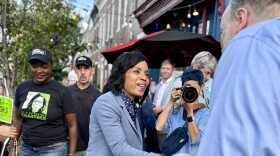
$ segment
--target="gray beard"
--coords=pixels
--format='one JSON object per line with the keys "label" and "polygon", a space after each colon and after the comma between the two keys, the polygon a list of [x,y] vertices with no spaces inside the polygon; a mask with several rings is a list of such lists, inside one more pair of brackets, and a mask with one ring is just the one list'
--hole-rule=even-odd
{"label": "gray beard", "polygon": [[221,43],[222,50],[222,54],[223,53],[233,38],[230,33],[230,30],[231,26],[227,26],[225,30],[224,29],[225,34],[223,39]]}

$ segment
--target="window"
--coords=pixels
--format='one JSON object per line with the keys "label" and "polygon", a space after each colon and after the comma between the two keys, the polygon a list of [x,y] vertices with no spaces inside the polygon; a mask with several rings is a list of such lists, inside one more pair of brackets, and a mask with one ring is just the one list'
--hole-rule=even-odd
{"label": "window", "polygon": [[120,29],[121,15],[120,17],[121,13],[122,8],[121,10],[121,4],[122,0],[119,0],[118,7],[118,12],[117,17],[118,15],[117,26],[117,33]]}
{"label": "window", "polygon": [[[115,14],[114,14],[112,14],[111,19],[111,31],[110,38],[113,38],[114,31],[113,33],[114,29],[114,24],[115,26],[114,21]],[[112,10],[111,8],[112,13],[114,13],[115,11],[115,9],[114,0],[112,2]]]}
{"label": "window", "polygon": [[[197,33],[202,34],[203,30],[203,23],[201,22],[198,23],[193,26],[192,32],[194,33]],[[208,35],[209,34],[210,24],[210,20],[207,20],[206,25],[206,34]]]}

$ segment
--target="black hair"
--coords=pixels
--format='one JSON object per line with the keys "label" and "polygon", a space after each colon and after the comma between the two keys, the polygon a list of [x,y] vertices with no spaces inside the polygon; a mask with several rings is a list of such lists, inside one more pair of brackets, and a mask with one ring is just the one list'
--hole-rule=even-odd
{"label": "black hair", "polygon": [[190,68],[186,70],[185,70],[182,75],[181,77],[182,83],[183,86],[185,82],[191,80],[198,81],[198,84],[201,86],[203,83],[203,73],[199,70]]}
{"label": "black hair", "polygon": [[125,73],[130,69],[140,62],[145,61],[147,62],[147,58],[142,53],[134,51],[130,51],[132,52],[126,52],[119,56],[117,58],[114,62],[113,65],[112,69],[111,74],[108,79],[103,89],[103,93],[109,92],[110,91],[115,95],[117,96],[121,92],[124,87],[125,81]]}

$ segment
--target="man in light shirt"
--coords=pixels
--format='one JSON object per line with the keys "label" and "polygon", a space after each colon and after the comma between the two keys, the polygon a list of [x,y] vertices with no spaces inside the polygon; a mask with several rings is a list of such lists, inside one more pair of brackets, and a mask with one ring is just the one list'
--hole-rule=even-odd
{"label": "man in light shirt", "polygon": [[[156,87],[154,102],[153,101],[154,106],[153,110],[155,115],[158,116],[163,110],[169,101],[171,94],[172,89],[175,87],[181,86],[182,84],[180,78],[176,78],[172,75],[174,75],[174,70],[175,66],[173,62],[170,60],[164,60],[161,65],[160,73],[161,77],[161,81],[160,82]],[[168,133],[169,130],[167,129],[163,129],[162,131],[158,132],[158,142],[160,146],[161,144],[166,137]]]}
{"label": "man in light shirt", "polygon": [[204,135],[201,141],[197,156],[276,156],[280,154],[279,141],[280,143],[280,124],[279,120],[280,116],[280,96],[279,92],[280,84],[280,56],[280,0],[231,0],[222,17],[221,26],[221,42],[223,53],[216,70],[212,90],[210,113],[210,117],[208,121]]}

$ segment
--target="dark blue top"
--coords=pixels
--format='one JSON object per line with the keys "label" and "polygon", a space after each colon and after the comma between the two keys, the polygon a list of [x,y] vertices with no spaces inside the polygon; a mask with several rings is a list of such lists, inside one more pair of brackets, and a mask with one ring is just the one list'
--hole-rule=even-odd
{"label": "dark blue top", "polygon": [[89,136],[89,122],[91,110],[93,105],[96,100],[101,94],[101,92],[94,87],[93,86],[89,86],[88,88],[82,90],[79,88],[78,88],[77,84],[75,84],[73,85],[68,87],[74,99],[73,101],[76,111],[77,115],[78,133],[77,151],[79,151],[86,150],[88,146]]}

